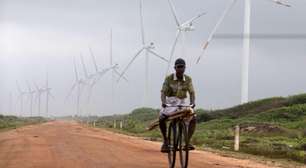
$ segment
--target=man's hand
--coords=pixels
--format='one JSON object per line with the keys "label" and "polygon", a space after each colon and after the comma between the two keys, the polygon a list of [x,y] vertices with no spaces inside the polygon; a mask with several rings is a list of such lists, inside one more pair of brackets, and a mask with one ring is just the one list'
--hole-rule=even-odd
{"label": "man's hand", "polygon": [[194,104],[189,104],[191,105],[191,109],[192,107],[193,109],[197,106]]}
{"label": "man's hand", "polygon": [[162,107],[165,108],[167,107],[167,105],[163,103],[162,102]]}

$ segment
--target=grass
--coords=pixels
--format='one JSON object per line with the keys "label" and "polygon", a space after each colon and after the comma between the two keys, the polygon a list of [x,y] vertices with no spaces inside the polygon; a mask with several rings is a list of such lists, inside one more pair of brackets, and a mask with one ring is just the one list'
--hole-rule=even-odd
{"label": "grass", "polygon": [[8,130],[10,129],[14,129],[22,126],[34,124],[45,122],[46,120],[40,117],[24,117],[8,116],[0,115],[0,131]]}
{"label": "grass", "polygon": [[[241,129],[240,137],[241,143],[240,152],[245,153],[263,156],[271,158],[280,158],[293,160],[302,163],[306,163],[306,94],[284,97],[277,97],[259,100],[240,105],[230,108],[210,111],[201,109],[196,110],[198,116],[197,118],[198,122],[197,129],[192,139],[192,143],[200,147],[207,147],[219,150],[228,151],[233,151],[234,141],[234,127],[239,124]],[[139,136],[151,137],[153,139],[160,139],[161,137],[159,130],[148,132],[145,129],[148,124],[157,118],[159,109],[143,108],[139,108],[126,115],[117,115],[98,118],[96,122],[98,127],[102,127],[113,128],[113,121],[124,121],[124,126],[122,130]]]}

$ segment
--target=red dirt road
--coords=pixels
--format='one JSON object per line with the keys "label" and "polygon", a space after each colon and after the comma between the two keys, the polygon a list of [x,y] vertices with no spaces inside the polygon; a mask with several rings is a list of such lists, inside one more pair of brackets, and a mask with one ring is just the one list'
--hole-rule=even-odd
{"label": "red dirt road", "polygon": [[[73,122],[56,121],[39,125],[29,126],[6,132],[0,133],[0,168],[166,168],[167,164],[166,155],[159,152],[160,144],[155,142],[146,141],[139,138],[131,137],[110,132],[100,129],[96,129],[83,127],[78,124]],[[193,151],[190,158],[191,162],[190,168],[264,168],[269,167],[250,160],[245,160],[223,157],[209,152]]]}

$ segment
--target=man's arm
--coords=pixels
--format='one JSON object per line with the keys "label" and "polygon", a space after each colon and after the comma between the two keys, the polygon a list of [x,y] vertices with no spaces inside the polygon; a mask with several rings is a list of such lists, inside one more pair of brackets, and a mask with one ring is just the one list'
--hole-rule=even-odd
{"label": "man's arm", "polygon": [[162,104],[166,104],[166,96],[164,92],[161,92],[161,100]]}
{"label": "man's arm", "polygon": [[168,78],[166,78],[163,84],[161,92],[161,99],[162,105],[166,104],[166,93],[169,89],[169,81],[166,79]]}
{"label": "man's arm", "polygon": [[196,105],[195,104],[195,93],[192,81],[191,79],[188,87],[188,89],[190,97],[190,104]]}
{"label": "man's arm", "polygon": [[190,104],[193,104],[194,106],[195,102],[195,93],[193,92],[194,93],[190,93]]}

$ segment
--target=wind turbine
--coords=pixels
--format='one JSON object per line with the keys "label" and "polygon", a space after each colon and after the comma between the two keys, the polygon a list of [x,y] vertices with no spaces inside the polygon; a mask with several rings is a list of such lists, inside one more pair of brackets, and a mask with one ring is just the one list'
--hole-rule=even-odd
{"label": "wind turbine", "polygon": [[51,92],[52,88],[49,87],[49,82],[48,73],[47,71],[46,78],[46,86],[45,90],[46,94],[46,114],[48,118],[49,116],[49,99],[50,95],[54,100],[54,97]]}
{"label": "wind turbine", "polygon": [[125,68],[121,74],[118,80],[119,81],[127,71],[128,69],[133,63],[136,59],[141,53],[145,52],[145,90],[144,99],[145,105],[147,102],[148,96],[148,92],[149,86],[148,88],[149,80],[149,66],[149,54],[151,54],[156,57],[162,60],[162,61],[169,62],[167,59],[161,56],[154,51],[155,47],[154,43],[153,42],[147,43],[145,37],[144,25],[143,20],[143,0],[140,0],[140,20],[142,43],[142,45],[138,52],[137,52]]}
{"label": "wind turbine", "polygon": [[[244,19],[244,32],[243,37],[244,35],[243,42],[243,52],[241,68],[242,69],[241,78],[241,103],[246,103],[248,102],[248,98],[249,74],[249,68],[250,48],[250,38],[251,18],[251,0],[245,0]],[[197,62],[198,63],[205,53],[206,50],[213,39],[214,35],[224,19],[234,4],[237,0],[233,0],[226,9],[214,28],[213,27],[213,31],[210,34],[207,41],[204,43],[202,52],[200,56],[198,57]],[[291,5],[287,4],[287,3],[281,0],[266,0],[274,3],[278,5],[287,7],[291,7]]]}
{"label": "wind turbine", "polygon": [[102,69],[99,69],[99,68],[96,61],[95,56],[91,48],[89,47],[90,54],[95,68],[96,77],[92,84],[93,87],[107,72],[111,71],[112,73],[112,77],[113,79],[115,74],[116,75],[120,78],[123,78],[127,83],[128,81],[128,79],[118,71],[119,67],[119,64],[113,64],[113,59],[112,42],[112,31],[111,29],[110,38],[110,67]]}
{"label": "wind turbine", "polygon": [[75,81],[72,86],[66,98],[66,100],[67,100],[75,89],[77,89],[77,110],[76,115],[78,116],[80,113],[80,99],[82,86],[88,85],[87,81],[83,79],[79,78],[78,72],[77,69],[75,57],[74,58],[73,63],[74,67],[75,77]]}
{"label": "wind turbine", "polygon": [[33,97],[36,92],[33,90],[32,89],[32,88],[28,81],[27,80],[28,91],[29,97],[30,95],[30,115],[32,118],[33,114]]}
{"label": "wind turbine", "polygon": [[[90,84],[89,91],[88,101],[89,101],[92,95],[92,91],[94,86],[101,80],[103,76],[107,74],[109,72],[111,72],[111,89],[112,101],[113,102],[114,93],[114,79],[115,75],[119,76],[120,78],[121,74],[118,70],[119,69],[119,65],[113,63],[113,48],[112,40],[113,42],[112,35],[112,28],[110,31],[110,67],[102,69],[99,69],[95,56],[90,46],[89,49],[90,53],[95,69],[95,77],[92,83]],[[127,82],[128,82],[128,79],[124,76],[122,76],[123,79]],[[114,104],[112,103],[112,105]]]}
{"label": "wind turbine", "polygon": [[171,62],[172,61],[176,46],[177,43],[181,35],[182,35],[182,40],[183,58],[185,55],[185,34],[188,32],[194,31],[195,29],[195,27],[193,25],[194,22],[201,17],[207,13],[203,12],[184,22],[180,22],[176,13],[176,11],[173,2],[170,0],[168,0],[169,4],[171,8],[171,11],[174,17],[176,23],[177,29],[175,40],[171,49],[170,57],[169,62],[166,73],[168,74]]}
{"label": "wind turbine", "polygon": [[37,85],[37,83],[34,83],[36,90],[37,97],[36,98],[38,101],[38,116],[41,116],[41,97],[44,92],[45,92],[45,88],[42,88]]}
{"label": "wind turbine", "polygon": [[110,67],[102,69],[99,69],[96,61],[95,56],[91,48],[89,47],[90,54],[95,68],[96,76],[97,77],[92,84],[93,85],[95,85],[107,72],[111,71],[112,75],[112,89],[113,87],[113,83],[114,75],[116,75],[120,78],[123,78],[127,83],[128,81],[128,80],[125,76],[121,75],[121,73],[117,70],[119,69],[119,65],[116,63],[115,65],[113,62],[113,53],[112,34],[112,29],[110,32]]}
{"label": "wind turbine", "polygon": [[[83,55],[81,54],[80,53],[80,58],[83,69],[85,75],[85,79],[87,83],[88,81],[89,88],[89,92],[88,96],[87,103],[90,103],[90,96],[91,98],[93,84],[95,81],[97,74],[91,74],[89,75],[85,64]],[[88,117],[87,123],[89,121],[90,115],[90,110],[87,111],[86,109]],[[90,52],[92,52],[90,46],[89,48]]]}
{"label": "wind turbine", "polygon": [[16,82],[17,88],[19,93],[18,100],[20,100],[20,109],[19,116],[21,116],[22,115],[24,111],[22,110],[24,110],[23,107],[24,104],[23,99],[26,94],[29,94],[21,89],[19,84],[17,80]]}
{"label": "wind turbine", "polygon": [[[111,71],[113,73],[119,76],[121,75],[119,71],[117,70],[119,67],[118,63],[113,65],[107,68],[101,69],[96,70],[96,75],[94,76],[96,76],[91,84],[90,83],[89,90],[89,95],[88,100],[90,100],[92,93],[91,95],[94,86],[101,80],[103,76],[107,74],[107,73]],[[126,77],[123,76],[122,78],[126,81],[128,81]]]}

